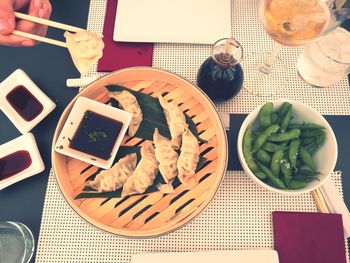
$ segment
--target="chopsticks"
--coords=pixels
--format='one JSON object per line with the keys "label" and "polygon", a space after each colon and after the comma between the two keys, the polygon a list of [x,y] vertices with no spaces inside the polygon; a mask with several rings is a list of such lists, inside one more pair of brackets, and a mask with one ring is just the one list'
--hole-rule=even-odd
{"label": "chopsticks", "polygon": [[51,44],[62,47],[67,48],[67,46],[65,42],[60,41],[52,39],[45,37],[32,34],[29,33],[16,30],[14,30],[13,33],[14,34],[28,38],[33,39],[38,41],[43,42],[50,44]]}
{"label": "chopsticks", "polygon": [[326,203],[325,199],[322,194],[318,187],[317,189],[313,190],[311,193],[317,207],[319,211],[319,212],[324,213],[330,213],[330,211]]}
{"label": "chopsticks", "polygon": [[14,12],[15,16],[15,17],[36,23],[37,23],[53,27],[64,30],[74,32],[76,32],[84,30],[84,29],[78,27],[72,26],[65,24],[49,20],[32,16],[25,14],[17,12]]}
{"label": "chopsticks", "polygon": [[[45,19],[36,17],[21,13],[17,12],[15,12],[14,11],[15,17],[33,22],[65,30],[67,31],[76,32],[84,30],[84,29],[77,27]],[[13,33],[17,35],[25,37],[39,41],[44,42],[58,46],[62,47],[67,48],[67,46],[65,42],[60,41],[41,36],[36,35],[25,32],[14,30]]]}

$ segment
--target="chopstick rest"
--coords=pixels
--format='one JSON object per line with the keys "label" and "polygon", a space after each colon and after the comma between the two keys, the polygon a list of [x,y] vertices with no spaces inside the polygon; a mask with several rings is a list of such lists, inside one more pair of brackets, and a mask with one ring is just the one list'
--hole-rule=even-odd
{"label": "chopstick rest", "polygon": [[335,188],[333,183],[329,180],[328,179],[320,188],[320,190],[322,194],[331,213],[337,213],[342,215],[344,230],[344,234],[346,238],[350,238],[350,214],[348,209],[344,201],[341,197],[339,193]]}
{"label": "chopstick rest", "polygon": [[66,82],[66,86],[69,87],[80,87],[85,86],[89,84],[99,78],[97,77],[99,76],[94,76],[92,77],[77,78],[71,79],[67,79]]}

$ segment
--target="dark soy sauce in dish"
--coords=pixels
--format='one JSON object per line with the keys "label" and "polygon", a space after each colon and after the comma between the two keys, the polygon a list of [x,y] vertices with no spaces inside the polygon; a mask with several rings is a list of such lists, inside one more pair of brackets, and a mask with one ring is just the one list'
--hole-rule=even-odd
{"label": "dark soy sauce in dish", "polygon": [[91,111],[86,111],[82,120],[69,145],[71,148],[100,158],[106,160],[110,159],[110,156],[123,124],[120,122],[107,117],[96,113]]}
{"label": "dark soy sauce in dish", "polygon": [[29,152],[24,150],[21,150],[0,158],[0,181],[6,179],[23,171],[29,167],[32,163],[32,160]]}
{"label": "dark soy sauce in dish", "polygon": [[21,85],[16,87],[13,90],[7,94],[6,99],[19,115],[26,121],[31,121],[39,115],[43,110],[43,106],[39,101],[28,89]]}

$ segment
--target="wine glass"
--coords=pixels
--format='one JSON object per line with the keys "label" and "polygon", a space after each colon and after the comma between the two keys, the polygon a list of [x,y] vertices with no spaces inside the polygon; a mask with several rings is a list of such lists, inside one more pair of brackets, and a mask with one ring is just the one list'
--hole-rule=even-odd
{"label": "wine glass", "polygon": [[277,94],[284,87],[288,85],[288,76],[283,60],[277,56],[279,51],[283,45],[293,47],[298,46],[302,46],[333,30],[343,22],[350,13],[349,4],[350,0],[340,0],[338,1],[332,0],[260,0],[259,5],[259,17],[266,32],[276,43],[272,53],[267,53],[259,52],[251,54],[247,59],[252,65],[245,67],[246,73],[246,82],[244,86],[249,92],[259,96],[272,96]]}
{"label": "wine glass", "polygon": [[33,235],[28,227],[23,224],[18,222],[2,221],[0,224],[0,262],[14,263],[16,262],[25,263],[29,263],[34,253],[35,242]]}

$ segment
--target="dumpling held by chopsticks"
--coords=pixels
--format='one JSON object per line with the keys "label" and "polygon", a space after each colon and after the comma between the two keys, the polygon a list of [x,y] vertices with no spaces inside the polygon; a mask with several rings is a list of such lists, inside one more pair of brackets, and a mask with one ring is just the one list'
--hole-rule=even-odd
{"label": "dumpling held by chopsticks", "polygon": [[102,51],[104,47],[104,43],[101,37],[94,33],[88,31],[82,30],[74,34],[67,32],[64,33],[64,37],[66,38],[66,43],[74,64],[78,70],[81,74],[85,74],[91,67],[95,63],[102,57],[103,53]]}

